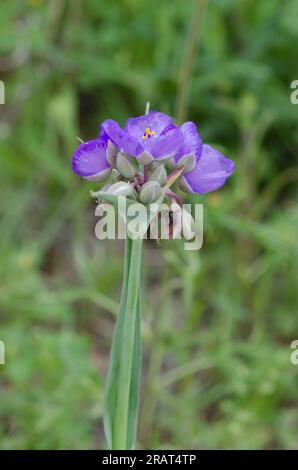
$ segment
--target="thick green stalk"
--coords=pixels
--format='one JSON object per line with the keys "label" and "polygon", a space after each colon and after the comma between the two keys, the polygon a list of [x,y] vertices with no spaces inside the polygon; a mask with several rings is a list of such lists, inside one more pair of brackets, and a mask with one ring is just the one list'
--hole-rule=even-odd
{"label": "thick green stalk", "polygon": [[126,304],[128,285],[132,241],[128,238],[125,239],[125,255],[123,277],[122,291],[120,303],[120,307],[117,319],[110,356],[107,382],[105,387],[104,410],[103,415],[105,432],[109,447],[112,448],[115,407],[118,391],[117,383],[121,357],[121,351],[122,335]]}
{"label": "thick green stalk", "polygon": [[129,277],[124,321],[123,328],[123,338],[121,352],[121,359],[119,373],[119,378],[118,397],[115,412],[115,424],[113,436],[113,449],[128,449],[130,445],[128,436],[129,432],[129,426],[131,423],[130,417],[131,393],[137,398],[136,390],[132,390],[131,386],[138,387],[138,383],[132,383],[132,377],[134,358],[136,332],[136,328],[140,326],[138,314],[140,282],[140,274],[142,250],[142,239],[137,239],[132,241]]}
{"label": "thick green stalk", "polygon": [[142,240],[132,240],[127,237],[126,242],[123,285],[119,312],[112,348],[105,396],[104,413],[104,425],[109,447],[113,449],[131,449],[134,445],[136,427],[138,400],[138,393],[141,357],[140,336],[139,296],[140,286],[140,275],[142,248]]}

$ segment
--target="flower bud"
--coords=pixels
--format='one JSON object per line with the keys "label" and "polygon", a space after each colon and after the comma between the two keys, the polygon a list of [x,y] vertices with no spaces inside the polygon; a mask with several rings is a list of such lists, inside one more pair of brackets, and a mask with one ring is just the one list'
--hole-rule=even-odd
{"label": "flower bud", "polygon": [[194,169],[196,162],[196,158],[194,154],[188,154],[190,155],[186,155],[179,159],[179,160],[177,163],[177,168],[181,168],[183,166],[184,168],[183,173],[186,173],[191,171]]}
{"label": "flower bud", "polygon": [[111,174],[111,178],[114,182],[118,181],[119,177],[121,176],[119,171],[115,168],[113,168]]}
{"label": "flower bud", "polygon": [[107,190],[107,193],[117,196],[132,196],[133,194],[133,190],[129,183],[122,181],[121,181],[111,185]]}
{"label": "flower bud", "polygon": [[178,181],[178,186],[180,190],[186,193],[187,193],[191,194],[192,192],[191,188],[188,185],[186,181],[182,176]]}
{"label": "flower bud", "polygon": [[190,213],[184,208],[182,210],[182,227],[183,235],[186,240],[192,240],[195,234],[195,223],[194,219]]}
{"label": "flower bud", "polygon": [[153,172],[150,177],[149,180],[152,181],[156,181],[162,186],[166,184],[167,180],[167,173],[163,165],[161,163]]}
{"label": "flower bud", "polygon": [[161,187],[159,183],[156,181],[149,181],[143,185],[140,192],[139,197],[140,201],[145,204],[149,204],[154,202],[161,198],[163,196],[163,192]]}
{"label": "flower bud", "polygon": [[145,165],[149,164],[153,161],[153,157],[152,156],[149,152],[145,151],[144,150],[137,158],[138,162],[143,165]]}
{"label": "flower bud", "polygon": [[100,191],[97,192],[98,193],[101,191],[106,192],[108,191],[108,189],[112,184],[113,183],[108,183],[102,187]]}
{"label": "flower bud", "polygon": [[108,140],[106,154],[106,158],[107,160],[113,168],[115,166],[117,151],[117,147],[110,141],[112,140]]}
{"label": "flower bud", "polygon": [[136,172],[136,169],[127,156],[121,151],[117,153],[116,163],[116,167],[117,169],[124,178],[131,179],[135,176]]}

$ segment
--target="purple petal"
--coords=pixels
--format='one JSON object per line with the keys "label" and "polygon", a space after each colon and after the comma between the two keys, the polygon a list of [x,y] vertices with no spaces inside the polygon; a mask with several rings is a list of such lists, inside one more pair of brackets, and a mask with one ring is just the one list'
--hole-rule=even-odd
{"label": "purple petal", "polygon": [[[133,137],[143,144],[143,138],[146,128],[150,128],[154,132],[156,137],[162,134],[167,127],[175,125],[174,124],[171,118],[165,114],[156,111],[152,111],[145,115],[138,117],[133,118],[129,118],[126,123],[125,130]],[[147,141],[152,140],[150,139],[146,139]]]}
{"label": "purple petal", "polygon": [[180,128],[183,135],[183,144],[181,148],[175,157],[175,163],[182,157],[186,155],[194,154],[197,160],[199,158],[202,150],[202,140],[200,136],[194,123],[189,121],[183,124]]}
{"label": "purple petal", "polygon": [[72,164],[72,168],[74,172],[80,176],[90,180],[94,180],[94,181],[102,179],[108,172],[111,167],[110,166],[106,159],[106,139],[99,139],[97,140],[93,140],[82,144],[78,147],[73,156]]}
{"label": "purple petal", "polygon": [[143,152],[143,148],[137,140],[133,137],[125,130],[123,130],[115,120],[107,119],[102,123],[100,127],[102,132],[104,132],[109,138],[119,149],[123,149],[128,155],[133,156],[137,156]]}
{"label": "purple petal", "polygon": [[183,142],[183,137],[180,129],[174,126],[167,132],[155,138],[146,139],[146,145],[144,145],[145,149],[157,160],[172,157],[178,152]]}
{"label": "purple petal", "polygon": [[223,186],[229,176],[234,172],[235,166],[233,161],[224,157],[221,153],[209,146],[204,144],[202,147],[202,152],[194,170],[182,176],[187,187],[193,192],[202,194],[213,191]]}

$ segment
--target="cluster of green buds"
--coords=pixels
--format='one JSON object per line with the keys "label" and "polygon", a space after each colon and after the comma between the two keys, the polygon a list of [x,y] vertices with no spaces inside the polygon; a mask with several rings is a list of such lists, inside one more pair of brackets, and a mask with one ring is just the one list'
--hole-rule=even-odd
{"label": "cluster of green buds", "polygon": [[[187,156],[182,159],[176,164],[171,161],[154,161],[143,166],[134,158],[128,156],[122,149],[115,154],[114,158],[110,158],[110,163],[112,163],[111,177],[111,181],[96,192],[91,192],[92,196],[99,200],[104,197],[104,193],[117,196],[122,196],[146,205],[158,202],[158,203],[165,202],[170,203],[175,202],[182,205],[182,201],[177,193],[171,190],[172,187],[183,173],[187,172],[194,164],[194,155]],[[178,186],[185,190],[181,179]]]}
{"label": "cluster of green buds", "polygon": [[111,173],[111,181],[107,184],[99,191],[91,191],[91,195],[96,198],[99,204],[104,206],[108,202],[112,203],[118,197],[124,197],[130,203],[134,202],[139,203],[148,208],[151,204],[155,209],[153,214],[152,212],[150,222],[159,220],[167,220],[167,234],[174,238],[183,234],[183,237],[188,240],[192,239],[194,235],[194,220],[190,213],[183,206],[181,198],[177,193],[173,191],[172,186],[179,188],[179,179],[180,175],[187,171],[192,163],[193,156],[186,157],[175,165],[169,161],[154,161],[144,166],[134,159],[130,157],[121,150],[115,154],[113,159],[109,159],[113,166]]}

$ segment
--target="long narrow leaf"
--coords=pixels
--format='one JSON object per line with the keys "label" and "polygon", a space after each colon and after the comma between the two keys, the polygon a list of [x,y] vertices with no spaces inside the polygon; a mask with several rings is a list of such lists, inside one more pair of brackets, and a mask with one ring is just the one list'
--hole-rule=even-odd
{"label": "long narrow leaf", "polygon": [[109,446],[113,449],[133,449],[135,439],[138,402],[138,394],[140,371],[141,357],[140,334],[139,291],[142,240],[131,240],[127,237],[126,244],[126,249],[123,288],[120,306],[112,348],[105,398],[104,421],[105,430]]}
{"label": "long narrow leaf", "polygon": [[140,309],[140,299],[138,299],[135,333],[134,346],[131,380],[129,411],[128,422],[127,445],[128,449],[133,449],[134,447],[136,435],[139,398],[139,387],[141,367],[141,332]]}
{"label": "long narrow leaf", "polygon": [[113,429],[114,415],[117,396],[117,381],[119,372],[119,368],[121,356],[121,350],[123,326],[125,315],[125,311],[127,295],[130,264],[131,250],[132,241],[128,237],[125,241],[125,254],[124,269],[122,291],[119,311],[116,324],[109,363],[108,376],[105,390],[104,409],[103,417],[104,419],[104,428],[109,447],[112,448],[112,441]]}

